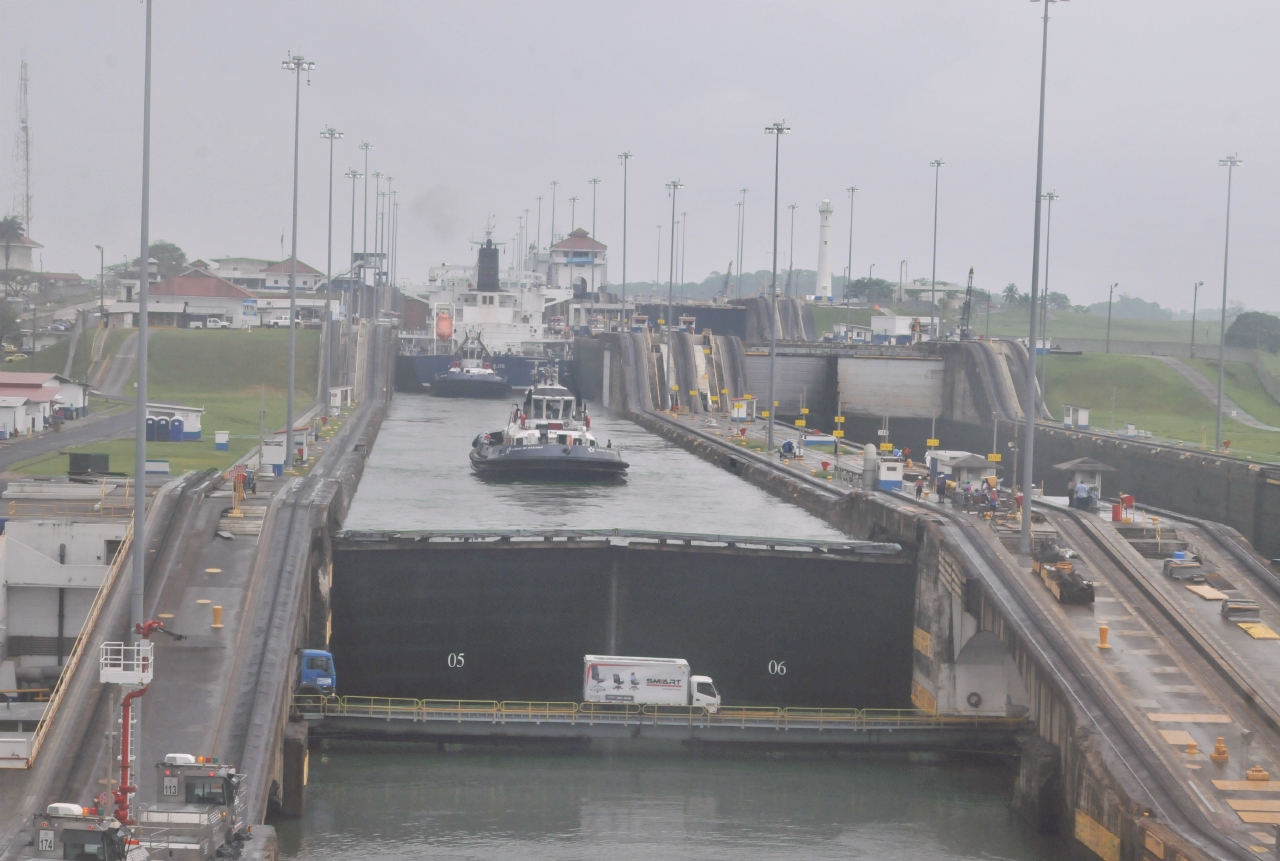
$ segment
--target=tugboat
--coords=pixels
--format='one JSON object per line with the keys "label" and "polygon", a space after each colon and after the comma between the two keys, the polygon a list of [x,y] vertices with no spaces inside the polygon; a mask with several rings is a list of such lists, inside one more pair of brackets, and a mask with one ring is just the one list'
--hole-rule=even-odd
{"label": "tugboat", "polygon": [[511,479],[586,481],[614,480],[623,478],[629,466],[611,447],[601,448],[590,430],[590,419],[585,406],[566,388],[554,381],[530,387],[522,404],[513,405],[506,430],[477,435],[470,456],[472,467],[480,475]]}
{"label": "tugboat", "polygon": [[505,398],[511,393],[511,387],[507,380],[491,368],[491,355],[478,336],[469,334],[454,358],[452,365],[446,372],[435,376],[430,387],[430,394],[443,397],[478,398]]}

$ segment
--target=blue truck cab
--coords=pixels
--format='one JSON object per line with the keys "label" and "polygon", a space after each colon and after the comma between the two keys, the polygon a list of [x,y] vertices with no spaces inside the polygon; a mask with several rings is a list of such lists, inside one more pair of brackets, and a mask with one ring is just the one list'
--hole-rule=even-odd
{"label": "blue truck cab", "polygon": [[309,649],[299,650],[298,673],[295,688],[296,693],[311,694],[334,695],[336,688],[336,675],[332,654],[326,651]]}

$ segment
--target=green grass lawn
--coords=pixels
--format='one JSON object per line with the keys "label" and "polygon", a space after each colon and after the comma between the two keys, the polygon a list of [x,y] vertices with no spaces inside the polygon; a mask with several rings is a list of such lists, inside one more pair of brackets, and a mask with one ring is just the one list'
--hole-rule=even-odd
{"label": "green grass lawn", "polygon": [[[1047,404],[1055,418],[1061,419],[1063,402],[1091,408],[1090,424],[1095,428],[1116,429],[1129,422],[1160,437],[1183,441],[1198,447],[1205,433],[1212,446],[1215,426],[1215,407],[1173,369],[1155,359],[1137,356],[1088,354],[1080,356],[1055,357],[1048,365]],[[1280,453],[1280,433],[1250,428],[1227,418],[1224,422],[1224,438],[1232,440],[1232,451],[1275,459]],[[1238,384],[1242,400],[1265,410],[1250,397],[1251,390],[1246,379]],[[1253,385],[1261,388],[1254,375]],[[1113,420],[1112,405],[1113,395],[1115,407]]]}
{"label": "green grass lawn", "polygon": [[[1189,343],[1191,335],[1191,321],[1142,320],[1113,318],[1111,325],[1111,337],[1113,341],[1143,341]],[[1103,315],[1063,311],[1050,311],[1047,327],[1050,339],[1061,338],[1105,339],[1107,335],[1107,317]],[[989,328],[991,337],[1027,337],[1029,321],[1026,308],[1016,311],[1003,311],[993,308]],[[1210,321],[1196,320],[1196,344],[1211,343],[1217,345],[1219,326],[1216,318]],[[979,313],[974,316],[973,327],[979,333],[987,332],[985,313]]]}
{"label": "green grass lawn", "polygon": [[[1228,361],[1224,369],[1224,393],[1255,419],[1280,428],[1280,405],[1267,392],[1263,387],[1252,367],[1245,363]],[[1210,380],[1216,384],[1218,369],[1217,361],[1197,359],[1189,362]]]}
{"label": "green grass lawn", "polygon": [[[284,424],[287,384],[288,330],[162,330],[157,331],[150,341],[148,401],[204,407],[201,441],[147,443],[148,458],[169,460],[172,473],[230,466],[258,443],[260,410],[265,409],[267,435]],[[313,403],[317,384],[319,333],[310,329],[297,331],[295,410],[301,414]],[[70,450],[110,453],[112,470],[133,474],[133,439],[123,439]],[[14,467],[18,471],[40,475],[65,474],[69,462],[66,452],[27,461]],[[228,452],[214,450],[214,433],[223,430],[231,432]]]}
{"label": "green grass lawn", "polygon": [[33,354],[26,359],[18,362],[6,363],[2,366],[4,370],[14,371],[62,374],[70,347],[71,339],[69,337]]}

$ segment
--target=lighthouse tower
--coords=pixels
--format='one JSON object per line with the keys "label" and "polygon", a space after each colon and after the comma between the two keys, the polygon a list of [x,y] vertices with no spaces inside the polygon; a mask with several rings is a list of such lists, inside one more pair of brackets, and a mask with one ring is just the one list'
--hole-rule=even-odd
{"label": "lighthouse tower", "polygon": [[820,222],[816,295],[820,301],[830,301],[832,296],[831,250],[830,244],[831,220],[834,209],[829,199],[823,199],[819,206]]}

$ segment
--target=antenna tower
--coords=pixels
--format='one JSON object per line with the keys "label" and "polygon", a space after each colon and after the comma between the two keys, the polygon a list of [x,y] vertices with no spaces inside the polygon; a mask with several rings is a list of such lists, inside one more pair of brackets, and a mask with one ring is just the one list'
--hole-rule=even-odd
{"label": "antenna tower", "polygon": [[19,88],[17,105],[18,125],[15,141],[14,159],[15,163],[16,184],[13,209],[22,216],[25,235],[30,235],[32,197],[31,192],[31,142],[28,105],[28,66],[24,59],[20,66]]}

